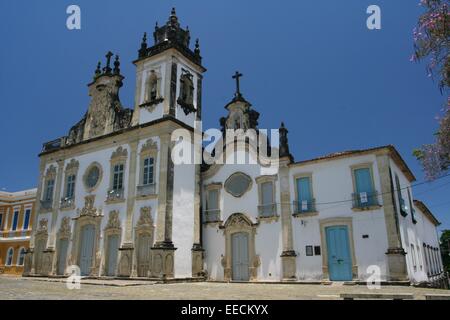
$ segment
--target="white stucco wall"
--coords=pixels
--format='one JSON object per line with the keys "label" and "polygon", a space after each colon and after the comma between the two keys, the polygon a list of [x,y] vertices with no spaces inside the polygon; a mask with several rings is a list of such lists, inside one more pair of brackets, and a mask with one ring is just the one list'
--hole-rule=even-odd
{"label": "white stucco wall", "polygon": [[[322,255],[326,254],[320,235],[320,220],[332,218],[348,217],[352,219],[354,244],[356,260],[353,264],[358,265],[358,277],[363,280],[369,276],[366,272],[369,265],[376,265],[380,267],[383,279],[386,277],[386,260],[385,253],[387,249],[387,241],[385,221],[383,208],[367,211],[353,211],[351,198],[354,191],[351,167],[360,164],[371,164],[375,189],[380,193],[380,179],[375,155],[363,155],[332,160],[293,166],[290,171],[290,184],[291,204],[295,199],[295,183],[294,176],[301,174],[311,174],[313,195],[316,201],[317,216],[293,218],[294,249],[297,253],[297,278],[307,280],[322,279]],[[306,256],[305,247],[309,245],[321,247],[321,256]],[[381,195],[378,200],[382,205]],[[363,239],[363,235],[370,236]]]}

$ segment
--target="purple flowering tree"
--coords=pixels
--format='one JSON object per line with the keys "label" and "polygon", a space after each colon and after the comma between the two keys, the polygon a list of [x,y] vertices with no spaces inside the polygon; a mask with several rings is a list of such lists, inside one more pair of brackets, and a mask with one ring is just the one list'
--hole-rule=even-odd
{"label": "purple flowering tree", "polygon": [[448,10],[450,4],[450,0],[421,0],[420,5],[424,7],[425,12],[419,19],[418,25],[414,30],[414,44],[415,52],[411,60],[415,61],[428,60],[427,67],[428,76],[438,78],[441,92],[447,96],[446,102],[439,120],[439,127],[438,131],[435,135],[435,143],[423,146],[419,149],[414,151],[415,155],[421,163],[426,174],[427,179],[431,180],[435,179],[444,174],[449,170],[450,164],[450,98],[448,94],[450,86],[450,54],[449,49],[450,41],[450,18]]}

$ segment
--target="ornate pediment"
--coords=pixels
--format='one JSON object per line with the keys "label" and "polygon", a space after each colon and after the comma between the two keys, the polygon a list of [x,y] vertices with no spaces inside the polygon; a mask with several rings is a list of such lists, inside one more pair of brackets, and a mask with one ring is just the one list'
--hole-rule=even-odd
{"label": "ornate pediment", "polygon": [[151,207],[142,207],[140,210],[140,216],[137,225],[139,226],[137,227],[148,226],[153,226],[153,220],[151,214]]}
{"label": "ornate pediment", "polygon": [[141,153],[148,152],[158,151],[158,146],[157,142],[152,139],[148,139],[144,144],[141,149]]}
{"label": "ornate pediment", "polygon": [[242,214],[238,213],[236,214],[234,214],[228,218],[227,222],[225,223],[225,227],[238,226],[248,226],[252,227],[253,225],[252,221],[249,218]]}
{"label": "ornate pediment", "polygon": [[56,177],[56,167],[54,165],[50,165],[46,172],[46,175],[45,175],[47,179],[51,179]]}
{"label": "ornate pediment", "polygon": [[128,153],[127,149],[122,147],[123,146],[120,146],[112,153],[111,160],[122,158],[126,158],[128,154]]}
{"label": "ornate pediment", "polygon": [[62,237],[70,237],[71,232],[70,219],[71,221],[70,217],[64,217],[62,220],[61,225],[59,231],[59,236]]}
{"label": "ornate pediment", "polygon": [[71,159],[71,161],[67,164],[66,168],[66,172],[76,172],[78,170],[79,166],[79,162],[76,160],[75,159]]}
{"label": "ornate pediment", "polygon": [[89,216],[92,217],[97,217],[101,215],[101,211],[99,211],[94,207],[95,195],[90,195],[85,197],[85,203],[84,207],[80,210],[79,208],[77,211],[79,217]]}
{"label": "ornate pediment", "polygon": [[105,229],[120,229],[120,224],[119,211],[115,210],[114,210],[109,213],[109,217],[108,222]]}

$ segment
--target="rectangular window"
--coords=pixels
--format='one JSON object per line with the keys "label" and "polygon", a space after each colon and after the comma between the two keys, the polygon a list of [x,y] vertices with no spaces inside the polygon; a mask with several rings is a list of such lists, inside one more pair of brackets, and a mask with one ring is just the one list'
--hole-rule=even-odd
{"label": "rectangular window", "polygon": [[122,164],[118,164],[114,166],[113,181],[113,190],[122,190],[123,188],[123,183],[124,165]]}
{"label": "rectangular window", "polygon": [[23,229],[26,230],[28,230],[29,226],[30,219],[31,213],[31,209],[26,209],[24,219]]}
{"label": "rectangular window", "polygon": [[209,190],[208,193],[207,203],[206,203],[208,212],[209,211],[214,210],[218,210],[219,206],[218,201],[218,190]]}
{"label": "rectangular window", "polygon": [[319,246],[315,246],[314,249],[314,253],[316,256],[320,256],[321,254],[321,247]]}
{"label": "rectangular window", "polygon": [[313,246],[307,245],[309,246],[306,246],[305,250],[306,254],[306,256],[313,256]]}
{"label": "rectangular window", "polygon": [[13,217],[12,231],[18,230],[17,229],[19,215],[19,212],[17,211],[15,211]]}
{"label": "rectangular window", "polygon": [[66,198],[71,199],[74,197],[75,188],[75,184],[76,176],[74,175],[70,175],[69,177],[68,175],[67,181]]}
{"label": "rectangular window", "polygon": [[376,205],[376,195],[373,188],[373,182],[370,168],[359,168],[354,170],[354,175],[356,192],[355,199],[356,200],[355,207],[364,207],[369,206]]}
{"label": "rectangular window", "polygon": [[3,230],[2,226],[3,224],[3,213],[0,213],[0,230]]}
{"label": "rectangular window", "polygon": [[407,211],[405,200],[404,200],[402,195],[400,182],[399,178],[397,174],[395,174],[395,179],[397,195],[400,207],[400,214],[401,212],[402,216],[406,216],[407,215]]}
{"label": "rectangular window", "polygon": [[420,250],[420,246],[418,245],[416,246],[417,250],[417,257],[419,262],[419,266],[421,271],[423,270],[423,256]]}
{"label": "rectangular window", "polygon": [[47,181],[45,192],[45,200],[47,201],[51,201],[53,199],[54,181],[55,180],[51,179]]}
{"label": "rectangular window", "polygon": [[215,222],[220,221],[219,199],[219,190],[217,189],[212,189],[207,191],[206,206],[205,218],[206,222]]}
{"label": "rectangular window", "polygon": [[147,185],[155,183],[154,182],[154,158],[150,157],[145,159],[144,158],[143,173],[143,185]]}
{"label": "rectangular window", "polygon": [[272,180],[267,182],[261,183],[260,187],[261,189],[261,197],[260,201],[259,214],[263,217],[268,217],[273,215],[275,211],[275,204],[274,197],[273,184]]}
{"label": "rectangular window", "polygon": [[298,213],[303,212],[309,212],[314,211],[312,194],[311,185],[311,178],[309,177],[303,177],[296,179],[298,199],[297,198],[298,204],[297,211]]}

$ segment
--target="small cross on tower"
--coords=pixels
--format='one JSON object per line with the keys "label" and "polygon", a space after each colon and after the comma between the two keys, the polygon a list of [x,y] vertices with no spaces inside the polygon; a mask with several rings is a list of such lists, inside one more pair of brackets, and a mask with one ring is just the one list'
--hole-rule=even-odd
{"label": "small cross on tower", "polygon": [[240,77],[241,77],[244,75],[238,71],[237,70],[234,76],[231,77],[236,80],[236,91],[235,96],[237,97],[241,97],[240,86]]}

